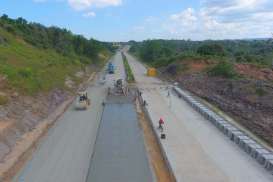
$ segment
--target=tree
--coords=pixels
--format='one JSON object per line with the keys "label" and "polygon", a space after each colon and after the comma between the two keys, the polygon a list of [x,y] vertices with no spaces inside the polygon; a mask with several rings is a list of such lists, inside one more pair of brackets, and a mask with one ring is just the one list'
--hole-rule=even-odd
{"label": "tree", "polygon": [[2,21],[3,20],[6,21],[10,20],[9,19],[8,15],[4,14],[1,16]]}
{"label": "tree", "polygon": [[16,20],[14,21],[18,24],[24,25],[27,24],[27,20],[26,20],[21,17],[20,17]]}
{"label": "tree", "polygon": [[214,43],[209,43],[202,45],[197,49],[197,53],[201,55],[210,55],[215,56],[213,55],[220,56],[224,56],[226,53],[224,47],[222,45]]}
{"label": "tree", "polygon": [[11,19],[5,14],[0,17],[0,27],[9,32],[23,39],[27,42],[36,47],[42,49],[52,49],[59,53],[60,53],[66,56],[76,56],[74,55],[82,56],[90,58],[96,58],[101,51],[113,51],[114,49],[112,45],[107,43],[102,43],[93,39],[88,40],[84,37],[80,35],[75,35],[70,31],[66,29],[62,29],[57,27],[46,27],[38,23],[29,23],[21,17],[17,19]]}

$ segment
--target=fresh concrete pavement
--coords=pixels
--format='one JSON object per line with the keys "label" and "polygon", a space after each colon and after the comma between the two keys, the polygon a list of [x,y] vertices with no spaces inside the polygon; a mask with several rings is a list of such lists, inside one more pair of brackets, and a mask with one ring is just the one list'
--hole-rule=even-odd
{"label": "fresh concrete pavement", "polygon": [[103,109],[102,103],[106,97],[107,87],[113,85],[114,81],[120,78],[125,78],[121,54],[118,52],[113,58],[112,60],[116,67],[116,73],[112,75],[106,75],[106,81],[105,85],[101,85],[99,80],[103,77],[104,73],[100,74],[93,84],[89,86],[87,90],[90,98],[91,98],[91,105],[89,109],[85,111],[75,111],[74,106],[74,102],[71,106],[49,131],[45,137],[41,141],[37,149],[30,160],[13,180],[13,181],[28,182],[84,182],[88,172],[90,161],[94,148],[97,133]]}
{"label": "fresh concrete pavement", "polygon": [[153,174],[149,165],[142,134],[138,124],[137,113],[136,115],[134,104],[132,101],[126,101],[122,103],[119,101],[111,101],[111,103],[106,103],[104,109],[101,123],[95,146],[94,155],[91,161],[91,165],[88,177],[86,182],[154,182]]}
{"label": "fresh concrete pavement", "polygon": [[[184,101],[171,92],[166,90],[167,85],[158,79],[145,76],[146,68],[132,56],[126,53],[127,58],[134,74],[138,86],[142,92],[142,97],[146,100],[148,104],[147,108],[153,123],[153,127],[157,127],[159,118],[163,117],[165,121],[164,131],[167,137],[165,140],[161,140],[162,145],[177,181],[198,182],[246,182],[273,182],[273,177],[255,161],[251,157],[247,155],[222,134],[209,122]],[[170,92],[170,96],[168,96],[168,92]]]}

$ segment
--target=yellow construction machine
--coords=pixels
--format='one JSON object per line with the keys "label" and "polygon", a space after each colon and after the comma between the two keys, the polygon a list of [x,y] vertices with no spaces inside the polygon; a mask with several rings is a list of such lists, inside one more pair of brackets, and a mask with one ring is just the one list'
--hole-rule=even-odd
{"label": "yellow construction machine", "polygon": [[90,98],[89,100],[88,95],[86,91],[82,92],[78,92],[78,94],[75,107],[77,111],[78,110],[84,110],[88,109],[88,108],[90,105]]}

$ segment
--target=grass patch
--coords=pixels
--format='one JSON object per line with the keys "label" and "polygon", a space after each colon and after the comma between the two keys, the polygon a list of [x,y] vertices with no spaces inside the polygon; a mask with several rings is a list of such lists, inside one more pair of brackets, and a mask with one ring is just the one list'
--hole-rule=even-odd
{"label": "grass patch", "polygon": [[8,97],[1,95],[0,96],[0,105],[6,105],[8,102]]}
{"label": "grass patch", "polygon": [[122,56],[125,69],[125,70],[127,77],[127,81],[128,83],[132,83],[135,82],[135,79],[130,66],[126,57],[124,53],[122,51]]}

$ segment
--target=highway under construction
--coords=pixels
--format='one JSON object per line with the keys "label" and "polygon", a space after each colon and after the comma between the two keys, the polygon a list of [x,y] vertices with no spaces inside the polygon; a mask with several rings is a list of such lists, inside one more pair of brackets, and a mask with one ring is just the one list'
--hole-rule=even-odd
{"label": "highway under construction", "polygon": [[[107,68],[97,74],[96,78],[89,86],[86,91],[91,101],[91,105],[89,109],[82,111],[76,111],[73,104],[55,124],[40,142],[32,156],[12,181],[37,182],[54,182],[58,181],[73,182],[164,182],[172,181],[203,182],[273,182],[272,174],[273,168],[270,163],[270,159],[264,159],[261,166],[254,157],[249,155],[214,126],[210,121],[210,117],[203,115],[188,102],[189,96],[184,94],[183,90],[175,89],[173,83],[164,82],[154,77],[146,77],[147,70],[145,66],[127,53],[127,48],[117,52],[110,61],[115,67],[114,72],[108,75]],[[121,51],[125,54],[136,80],[134,84],[126,84],[126,74],[122,60]],[[161,116],[164,120],[164,132],[166,138],[162,139],[162,133],[158,128],[158,121]],[[163,178],[160,173],[167,172],[170,178]],[[140,112],[146,124],[146,129],[140,118]],[[265,149],[269,157],[273,152],[269,149]],[[160,169],[159,161],[163,162]],[[156,144],[157,150],[152,146]],[[153,136],[155,140],[150,140]],[[155,155],[160,156],[155,159]]]}
{"label": "highway under construction", "polygon": [[112,94],[106,100],[102,117],[98,133],[93,156],[91,160],[87,182],[124,181],[129,181],[134,182],[145,181],[154,182],[151,168],[149,165],[148,157],[145,149],[143,137],[139,126],[133,98],[129,96],[119,96],[118,100]]}

